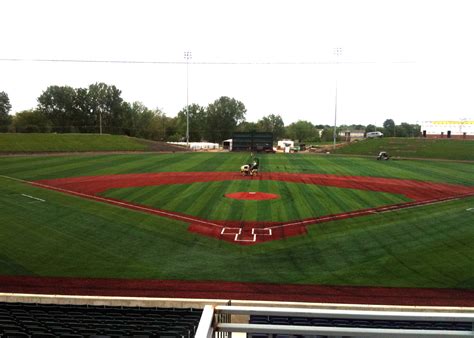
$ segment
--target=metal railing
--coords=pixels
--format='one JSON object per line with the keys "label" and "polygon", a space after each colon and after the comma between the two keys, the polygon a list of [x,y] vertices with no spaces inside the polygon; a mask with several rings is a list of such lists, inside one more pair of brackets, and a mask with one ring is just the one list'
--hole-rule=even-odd
{"label": "metal railing", "polygon": [[[221,337],[222,332],[232,334],[233,332],[257,334],[271,334],[341,337],[385,337],[389,338],[396,337],[474,337],[474,313],[450,312],[404,311],[347,310],[316,309],[298,308],[268,307],[228,306],[214,306],[206,305],[203,315],[196,334],[197,338]],[[361,320],[411,321],[454,323],[471,323],[470,328],[451,330],[447,329],[389,328],[374,328],[350,326],[341,327],[329,326],[283,325],[241,323],[221,322],[222,315],[248,315],[296,317]]]}

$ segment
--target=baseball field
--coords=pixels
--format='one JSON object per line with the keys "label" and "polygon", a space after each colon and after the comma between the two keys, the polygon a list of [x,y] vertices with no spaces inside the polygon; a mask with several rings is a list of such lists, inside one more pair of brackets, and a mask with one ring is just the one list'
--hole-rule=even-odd
{"label": "baseball field", "polygon": [[0,156],[0,284],[2,291],[71,294],[84,294],[303,301],[320,301],[385,304],[444,305],[474,305],[474,164],[466,162],[406,160],[377,161],[373,158],[304,154],[260,154],[260,174],[255,177],[240,176],[240,165],[250,162],[250,153],[138,153],[134,154],[83,154],[52,156]]}

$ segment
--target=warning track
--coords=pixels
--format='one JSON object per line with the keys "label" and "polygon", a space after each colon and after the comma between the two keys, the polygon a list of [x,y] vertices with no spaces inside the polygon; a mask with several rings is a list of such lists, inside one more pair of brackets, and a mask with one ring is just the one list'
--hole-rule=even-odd
{"label": "warning track", "polygon": [[132,279],[76,278],[25,276],[0,276],[1,291],[13,293],[67,295],[102,296],[133,297],[187,298],[202,299],[226,299],[272,301],[283,301],[348,304],[370,304],[389,305],[470,307],[474,306],[474,291],[459,289],[409,288],[349,286],[334,286],[299,284],[243,283],[244,282],[210,281],[160,280]]}
{"label": "warning track", "polygon": [[[243,177],[239,173],[227,172],[173,172],[169,173],[154,173],[75,177],[44,180],[29,183],[37,186],[139,211],[166,217],[190,223],[189,231],[243,245],[248,245],[298,235],[306,234],[308,225],[370,215],[376,213],[386,212],[462,198],[474,195],[474,187],[469,187],[458,185],[401,179],[352,176],[345,176],[313,174],[267,173],[254,177]],[[412,202],[403,203],[305,219],[288,222],[266,222],[216,221],[203,219],[193,216],[171,211],[154,208],[110,198],[101,197],[99,194],[113,188],[139,187],[175,184],[190,184],[200,182],[223,181],[229,180],[267,180],[280,181],[382,192],[406,195]]]}

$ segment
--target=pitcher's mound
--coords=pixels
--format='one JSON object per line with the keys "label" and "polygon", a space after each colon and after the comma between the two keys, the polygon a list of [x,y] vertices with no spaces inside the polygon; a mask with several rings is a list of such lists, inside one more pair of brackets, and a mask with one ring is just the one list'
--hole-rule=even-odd
{"label": "pitcher's mound", "polygon": [[234,193],[226,194],[225,197],[234,199],[245,200],[263,200],[276,199],[280,197],[279,195],[270,193],[256,192],[238,192]]}

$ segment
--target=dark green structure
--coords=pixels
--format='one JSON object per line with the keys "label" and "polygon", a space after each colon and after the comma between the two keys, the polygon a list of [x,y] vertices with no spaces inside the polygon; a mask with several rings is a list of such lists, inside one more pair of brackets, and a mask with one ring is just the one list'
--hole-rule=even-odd
{"label": "dark green structure", "polygon": [[232,139],[232,151],[243,151],[266,152],[273,152],[273,132],[234,132]]}

